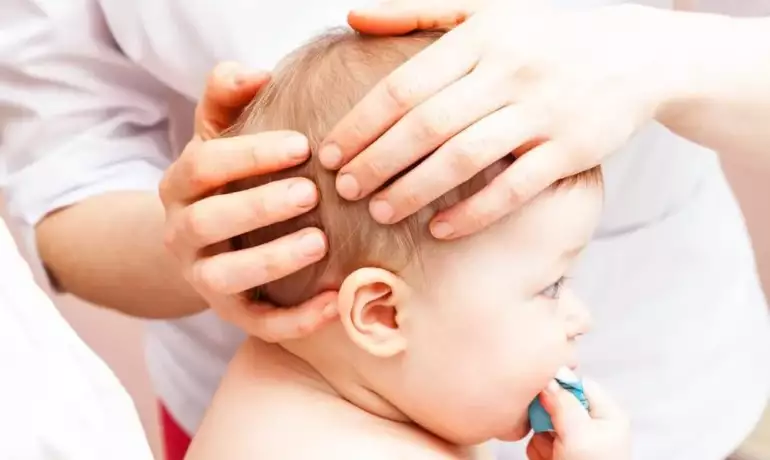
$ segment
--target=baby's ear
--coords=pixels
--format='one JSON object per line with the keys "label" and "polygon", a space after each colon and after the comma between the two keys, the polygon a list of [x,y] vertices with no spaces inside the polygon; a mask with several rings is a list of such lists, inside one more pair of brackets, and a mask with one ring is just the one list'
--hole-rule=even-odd
{"label": "baby's ear", "polygon": [[375,356],[386,358],[395,356],[406,349],[407,341],[399,322],[399,314],[411,293],[411,287],[400,277],[386,270],[375,268],[363,268],[357,270],[346,278],[339,290],[338,305],[341,321],[350,339],[362,349]]}

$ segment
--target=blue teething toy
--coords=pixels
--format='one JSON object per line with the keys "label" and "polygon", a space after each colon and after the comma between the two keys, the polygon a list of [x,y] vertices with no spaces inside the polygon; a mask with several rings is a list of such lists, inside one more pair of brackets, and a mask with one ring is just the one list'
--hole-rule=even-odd
{"label": "blue teething toy", "polygon": [[[555,379],[560,386],[574,395],[580,402],[587,411],[589,408],[589,404],[585,396],[582,383],[579,378],[566,368],[559,371]],[[532,428],[535,433],[554,431],[553,425],[549,415],[540,403],[540,399],[536,398],[530,405],[528,410],[529,420]]]}

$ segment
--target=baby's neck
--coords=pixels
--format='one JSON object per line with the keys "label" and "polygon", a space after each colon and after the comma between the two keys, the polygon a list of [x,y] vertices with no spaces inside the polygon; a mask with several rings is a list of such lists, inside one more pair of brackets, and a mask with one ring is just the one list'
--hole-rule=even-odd
{"label": "baby's neck", "polygon": [[[364,432],[366,438],[372,436],[380,440],[379,444],[386,449],[392,449],[396,458],[412,459],[469,460],[486,460],[493,457],[482,455],[479,447],[458,446],[437,437],[413,423],[393,405],[358,380],[359,376],[341,371],[335,366],[317,368],[309,363],[306,357],[300,357],[288,350],[296,348],[291,344],[269,345],[260,342],[257,346],[266,352],[259,357],[260,374],[266,369],[265,377],[278,377],[283,386],[287,384],[301,389],[304,395],[315,402],[320,398],[326,400],[325,409],[317,413],[309,407],[303,411],[307,417],[326,417],[325,425],[331,423],[337,430],[349,425],[348,421],[354,418],[358,437]],[[336,408],[329,413],[328,407]]]}
{"label": "baby's neck", "polygon": [[475,450],[452,445],[429,434],[415,425],[388,420],[361,409],[341,396],[314,370],[280,346],[249,339],[241,347],[230,365],[208,415],[219,423],[204,423],[196,438],[197,450],[235,452],[244,458],[304,458],[309,451],[354,453],[340,457],[364,460],[374,458],[395,458],[401,460],[477,460]]}
{"label": "baby's neck", "polygon": [[[407,416],[378,392],[376,388],[368,382],[363,371],[367,364],[355,350],[340,344],[334,340],[324,340],[324,337],[316,337],[307,341],[302,340],[282,343],[281,348],[285,350],[287,355],[284,360],[284,365],[301,375],[315,386],[321,387],[362,410],[383,419],[399,423],[412,423]],[[327,335],[332,335],[340,331],[333,331],[336,327],[331,325]]]}

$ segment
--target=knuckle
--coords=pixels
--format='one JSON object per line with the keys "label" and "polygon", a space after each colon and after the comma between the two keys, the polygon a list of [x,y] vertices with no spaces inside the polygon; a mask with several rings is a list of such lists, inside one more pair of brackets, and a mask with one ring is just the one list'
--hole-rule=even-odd
{"label": "knuckle", "polygon": [[253,171],[259,171],[262,165],[269,162],[268,157],[274,162],[280,161],[283,155],[283,151],[266,148],[272,144],[274,140],[267,138],[255,138],[249,147],[245,151],[241,159],[244,163],[244,168]]}
{"label": "knuckle", "polygon": [[416,211],[422,208],[426,204],[420,195],[413,193],[409,193],[401,198],[399,208],[403,209],[407,213]]}
{"label": "knuckle", "polygon": [[402,112],[408,111],[416,102],[416,98],[417,90],[413,84],[396,75],[392,75],[386,78],[383,84],[386,96],[395,108]]}
{"label": "knuckle", "polygon": [[215,269],[209,261],[205,260],[202,260],[194,263],[190,272],[190,282],[197,289],[206,292],[220,292],[221,282],[217,281],[221,278],[215,274]]}
{"label": "knuckle", "polygon": [[212,153],[213,146],[212,141],[208,141],[196,146],[191,146],[186,158],[184,159],[185,165],[184,171],[186,175],[185,180],[193,189],[199,189],[207,187],[211,179],[207,159]]}
{"label": "knuckle", "polygon": [[[368,178],[370,182],[370,186],[377,187],[386,181],[396,172],[393,168],[393,166],[382,160],[376,160],[372,160],[361,164],[363,172],[362,177]],[[368,182],[367,180],[363,180],[363,182]]]}
{"label": "knuckle", "polygon": [[172,226],[168,226],[164,229],[163,236],[163,243],[165,248],[171,253],[175,253],[176,243],[178,239],[178,234],[175,228],[171,227]]}
{"label": "knuckle", "polygon": [[508,209],[517,207],[524,203],[526,197],[527,181],[529,181],[525,178],[517,181],[510,180],[503,183],[500,189],[501,203],[503,207]]}
{"label": "knuckle", "polygon": [[283,266],[287,265],[287,261],[282,261],[280,257],[270,251],[266,251],[261,256],[259,262],[255,264],[255,270],[258,275],[256,280],[254,280],[256,285],[263,285],[273,280],[281,278],[285,271]]}
{"label": "knuckle", "polygon": [[172,198],[173,194],[172,192],[171,185],[170,175],[172,171],[169,169],[164,175],[161,180],[158,187],[159,197],[164,208],[169,208],[168,207],[173,200]]}
{"label": "knuckle", "polygon": [[194,158],[189,161],[187,167],[187,176],[185,179],[188,184],[192,189],[197,190],[205,188],[208,184],[207,172],[202,163],[204,162],[199,158]]}
{"label": "knuckle", "polygon": [[466,176],[470,173],[472,174],[478,172],[483,166],[480,162],[481,159],[477,153],[479,146],[472,142],[469,141],[460,143],[454,147],[448,156],[448,164],[449,172],[455,176]]}
{"label": "knuckle", "polygon": [[449,124],[448,115],[444,114],[426,111],[416,112],[414,118],[414,131],[413,136],[420,140],[429,141],[439,139],[444,139],[448,134]]}
{"label": "knuckle", "polygon": [[[276,214],[282,211],[276,206],[270,206],[273,200],[279,199],[277,194],[273,193],[261,193],[264,191],[256,187],[249,196],[248,206],[246,212],[245,219],[254,224],[258,224],[264,221],[269,220],[274,218]],[[284,201],[286,207],[284,211],[289,210],[287,209],[294,206],[286,197],[289,191],[285,191],[280,199]]]}
{"label": "knuckle", "polygon": [[200,207],[194,204],[187,207],[184,215],[182,227],[186,238],[197,245],[201,242],[205,242],[208,230],[208,220],[204,212],[202,212]]}

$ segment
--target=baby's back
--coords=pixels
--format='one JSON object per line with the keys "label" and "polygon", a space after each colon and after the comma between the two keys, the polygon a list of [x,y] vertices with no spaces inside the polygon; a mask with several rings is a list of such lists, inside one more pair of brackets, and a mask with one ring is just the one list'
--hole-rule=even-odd
{"label": "baby's back", "polygon": [[346,460],[491,460],[480,448],[464,448],[450,445],[413,425],[387,420],[369,413],[344,400],[332,390],[306,374],[296,358],[281,348],[251,339],[243,345],[232,362],[188,452],[187,460],[306,460],[323,459]]}

